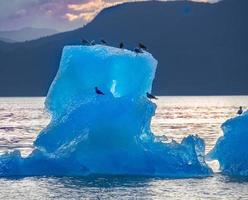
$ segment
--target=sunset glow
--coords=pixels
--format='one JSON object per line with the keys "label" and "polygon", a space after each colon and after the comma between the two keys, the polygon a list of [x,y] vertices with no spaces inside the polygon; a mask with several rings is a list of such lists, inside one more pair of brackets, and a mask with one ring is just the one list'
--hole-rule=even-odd
{"label": "sunset glow", "polygon": [[[68,4],[67,6],[69,10],[72,13],[67,13],[65,14],[65,18],[69,20],[71,22],[77,20],[81,20],[85,22],[89,22],[91,20],[104,8],[119,4],[126,2],[136,1],[134,0],[129,0],[115,1],[107,2],[109,1],[99,0],[94,0],[89,2],[76,4]],[[211,3],[215,3],[219,1],[220,0],[193,0],[191,1],[198,2]],[[140,0],[135,0],[138,1],[142,1]],[[163,0],[166,1],[168,0]]]}
{"label": "sunset glow", "polygon": [[[22,1],[16,0],[12,1],[4,0],[1,1],[0,14],[0,30],[9,30],[18,29],[24,27],[32,26],[37,27],[48,27],[63,31],[77,28],[90,21],[104,8],[123,3],[128,2],[141,1],[143,0],[69,0],[52,0],[48,1],[40,0],[30,0]],[[220,0],[191,0],[197,2],[214,3]]]}

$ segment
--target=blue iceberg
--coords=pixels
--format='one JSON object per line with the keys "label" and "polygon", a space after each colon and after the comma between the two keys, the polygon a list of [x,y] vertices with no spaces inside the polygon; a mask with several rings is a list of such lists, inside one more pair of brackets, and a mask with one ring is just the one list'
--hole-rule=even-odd
{"label": "blue iceberg", "polygon": [[[152,84],[156,71],[157,61],[147,52],[137,54],[128,50],[99,45],[93,46],[68,46],[64,48],[59,70],[51,86],[45,102],[46,109],[51,115],[51,120],[49,124],[38,136],[34,144],[35,150],[27,157],[23,158],[18,150],[0,156],[0,176],[23,175],[55,175],[82,176],[96,174],[121,175],[139,175],[173,177],[198,177],[211,175],[212,171],[205,162],[205,145],[203,140],[197,136],[191,135],[185,138],[180,143],[162,141],[151,132],[150,125],[152,117],[155,113],[156,105],[146,97],[146,92],[151,92]],[[96,86],[102,90],[105,95],[97,95],[94,90]]]}
{"label": "blue iceberg", "polygon": [[224,174],[232,176],[248,176],[248,153],[247,149],[248,141],[248,110],[244,114],[228,120],[224,124],[223,122],[222,128],[224,135],[218,139],[216,143],[214,148],[208,153],[208,159],[214,160],[218,160],[220,165],[220,169],[222,172]]}

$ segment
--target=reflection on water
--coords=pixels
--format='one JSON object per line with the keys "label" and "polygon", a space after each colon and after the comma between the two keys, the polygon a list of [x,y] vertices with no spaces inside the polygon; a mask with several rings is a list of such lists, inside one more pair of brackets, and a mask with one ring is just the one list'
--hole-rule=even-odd
{"label": "reflection on water", "polygon": [[45,98],[0,98],[0,152],[11,149],[20,149],[25,156],[30,152],[32,148],[32,144],[39,131],[48,124],[49,120],[48,114],[44,111],[44,107],[43,103]]}
{"label": "reflection on water", "polygon": [[[174,200],[185,199],[191,200],[206,199],[232,200],[241,199],[248,199],[248,179],[229,178],[216,173],[213,177],[198,179],[170,179],[139,177],[120,176],[116,177],[47,177],[3,178],[0,179],[0,199],[9,200],[16,199],[20,200],[33,199],[139,199],[170,199]],[[186,135],[196,133],[201,137],[205,139],[207,150],[211,148],[217,139],[221,134],[220,125],[227,119],[236,115],[237,109],[241,105],[248,109],[248,96],[244,97],[160,97],[157,102],[158,108],[152,122],[152,128],[155,133],[159,135],[165,135],[169,138],[180,140]],[[49,120],[48,114],[44,111],[43,106],[44,98],[0,98],[0,152],[16,148],[21,150],[25,156],[32,150],[32,143],[40,130],[48,124]]]}
{"label": "reflection on water", "polygon": [[207,152],[212,148],[215,143],[217,138],[222,134],[220,127],[223,122],[232,117],[236,116],[237,111],[240,105],[244,107],[244,108],[248,108],[248,96],[232,96],[206,97],[162,97],[158,102],[158,108],[156,112],[156,116],[153,118],[152,125],[154,132],[159,135],[165,134],[167,137],[175,139],[179,141],[187,135],[192,134],[197,134],[205,140],[206,144],[206,150]]}
{"label": "reflection on water", "polygon": [[248,191],[248,180],[232,179],[217,174],[216,176],[202,179],[163,179],[159,178],[137,177],[122,176],[114,177],[88,177],[84,178],[72,177],[32,177],[16,179],[0,179],[0,199],[17,199],[21,200],[30,199],[107,199],[168,199],[176,200],[187,199],[197,200],[200,199],[226,200],[247,199]]}
{"label": "reflection on water", "polygon": [[[242,97],[160,97],[158,101],[156,102],[158,106],[155,116],[152,121],[152,131],[158,135],[166,135],[169,139],[173,138],[179,141],[188,134],[196,134],[205,139],[207,151],[213,146],[216,140],[221,134],[220,125],[227,119],[236,115],[237,110],[240,105],[244,106],[244,108],[248,108],[248,99],[247,95]],[[23,155],[26,155],[32,151],[32,143],[41,129],[47,125],[49,121],[49,116],[44,110],[44,98],[0,98],[0,153],[2,153],[6,150],[15,149],[20,149]]]}

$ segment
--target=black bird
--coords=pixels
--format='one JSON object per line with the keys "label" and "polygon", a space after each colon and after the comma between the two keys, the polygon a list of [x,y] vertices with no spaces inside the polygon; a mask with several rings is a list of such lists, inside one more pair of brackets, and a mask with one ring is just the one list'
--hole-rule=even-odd
{"label": "black bird", "polygon": [[119,45],[119,48],[123,49],[124,47],[124,43],[122,41]]}
{"label": "black bird", "polygon": [[90,42],[88,40],[84,39],[81,40],[82,45],[90,45]]}
{"label": "black bird", "polygon": [[95,41],[96,40],[92,40],[90,43],[90,45],[94,46],[96,44]]}
{"label": "black bird", "polygon": [[103,39],[101,39],[100,42],[105,45],[108,43]]}
{"label": "black bird", "polygon": [[95,92],[99,95],[104,95],[104,94],[100,89],[99,91],[98,87],[95,87]]}
{"label": "black bird", "polygon": [[243,109],[242,106],[240,106],[238,111],[237,114],[240,115],[243,113]]}
{"label": "black bird", "polygon": [[143,53],[142,49],[138,48],[136,48],[135,47],[134,52],[138,54],[139,53]]}
{"label": "black bird", "polygon": [[145,50],[147,50],[147,48],[144,44],[140,43],[139,44],[139,48]]}
{"label": "black bird", "polygon": [[157,100],[158,98],[151,94],[147,92],[146,94],[147,98],[152,99],[153,99]]}

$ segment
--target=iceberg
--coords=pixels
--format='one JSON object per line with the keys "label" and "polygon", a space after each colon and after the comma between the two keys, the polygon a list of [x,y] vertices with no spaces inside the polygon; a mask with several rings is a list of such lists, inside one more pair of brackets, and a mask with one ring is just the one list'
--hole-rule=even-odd
{"label": "iceberg", "polygon": [[216,143],[213,149],[207,155],[208,159],[214,160],[218,160],[220,167],[221,173],[232,176],[244,176],[248,177],[248,153],[247,149],[248,141],[248,111],[247,111],[241,115],[228,120],[222,124],[222,128],[224,135],[219,138]]}
{"label": "iceberg", "polygon": [[[64,47],[59,70],[50,88],[44,105],[51,116],[50,124],[41,131],[34,143],[34,151],[28,156],[23,158],[18,150],[0,156],[0,176],[23,175],[21,176],[44,175],[85,176],[94,174],[115,175],[134,175],[157,176],[181,178],[186,177],[199,177],[212,175],[212,171],[205,162],[205,145],[203,140],[197,136],[191,135],[183,139],[180,143],[163,141],[153,134],[150,127],[152,117],[155,115],[156,105],[146,97],[146,92],[151,92],[153,80],[155,76],[157,62],[149,52],[138,54],[129,50],[100,45],[92,46],[68,46]],[[95,86],[102,90],[104,95],[95,94]]]}

